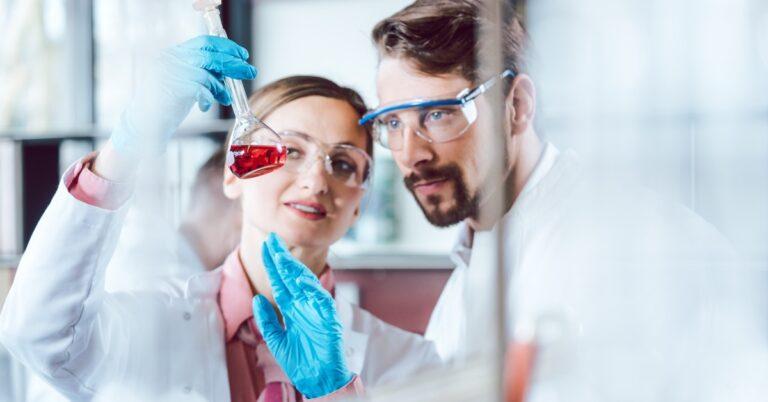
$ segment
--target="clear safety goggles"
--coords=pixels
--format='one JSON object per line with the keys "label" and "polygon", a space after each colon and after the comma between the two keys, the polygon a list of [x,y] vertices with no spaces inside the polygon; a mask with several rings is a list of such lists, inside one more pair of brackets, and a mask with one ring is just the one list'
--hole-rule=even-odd
{"label": "clear safety goggles", "polygon": [[506,78],[512,78],[516,75],[512,70],[506,69],[500,74],[493,77],[474,88],[467,88],[458,93],[455,98],[423,98],[381,106],[376,109],[365,114],[359,121],[360,126],[372,121],[374,138],[386,148],[393,150],[400,150],[403,144],[404,130],[406,126],[410,127],[419,137],[430,143],[440,143],[452,141],[464,134],[477,118],[477,108],[474,100],[485,92],[499,81]]}
{"label": "clear safety goggles", "polygon": [[326,144],[306,134],[292,131],[282,131],[280,135],[282,143],[286,149],[286,156],[285,163],[281,170],[296,173],[303,173],[311,168],[318,162],[322,162],[325,170],[333,179],[349,187],[365,189],[369,183],[372,171],[372,159],[364,150],[350,144],[338,144],[332,145]]}

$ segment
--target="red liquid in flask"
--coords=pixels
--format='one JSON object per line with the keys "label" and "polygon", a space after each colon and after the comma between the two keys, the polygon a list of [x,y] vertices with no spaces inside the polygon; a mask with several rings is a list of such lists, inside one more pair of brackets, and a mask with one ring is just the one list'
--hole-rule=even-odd
{"label": "red liquid in flask", "polygon": [[286,148],[281,145],[232,145],[230,148],[231,156],[235,159],[230,165],[230,170],[238,177],[243,179],[256,177],[273,171],[283,166],[285,162],[287,153]]}

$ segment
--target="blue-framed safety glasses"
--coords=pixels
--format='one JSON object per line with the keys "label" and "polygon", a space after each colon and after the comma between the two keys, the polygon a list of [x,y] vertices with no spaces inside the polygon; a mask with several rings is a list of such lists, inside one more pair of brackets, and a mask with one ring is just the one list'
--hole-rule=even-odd
{"label": "blue-framed safety glasses", "polygon": [[475,99],[485,92],[500,80],[514,77],[516,73],[508,69],[473,88],[466,88],[453,98],[434,99],[424,98],[384,105],[365,114],[359,121],[360,126],[372,122],[374,136],[379,143],[390,150],[398,150],[402,148],[404,129],[407,125],[420,137],[430,143],[440,143],[452,141],[464,134],[477,118],[477,108],[475,104]]}

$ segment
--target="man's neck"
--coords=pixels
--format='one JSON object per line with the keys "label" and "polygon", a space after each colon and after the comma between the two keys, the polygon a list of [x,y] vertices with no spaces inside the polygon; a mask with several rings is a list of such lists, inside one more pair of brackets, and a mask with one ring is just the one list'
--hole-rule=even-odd
{"label": "man's neck", "polygon": [[[489,191],[480,204],[480,216],[476,219],[471,218],[466,221],[473,231],[481,231],[490,230],[511,209],[527,183],[536,167],[543,153],[544,145],[534,132],[524,134],[519,143],[520,150],[513,165],[506,170],[503,182],[497,186],[489,185],[485,186]],[[498,197],[503,197],[503,204],[494,207],[493,203],[499,201]]]}

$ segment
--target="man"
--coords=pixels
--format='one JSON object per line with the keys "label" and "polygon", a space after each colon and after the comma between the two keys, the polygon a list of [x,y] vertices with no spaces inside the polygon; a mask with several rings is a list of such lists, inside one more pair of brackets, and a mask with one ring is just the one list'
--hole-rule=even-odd
{"label": "man", "polygon": [[[474,268],[492,261],[485,252],[496,244],[490,228],[504,227],[507,259],[505,269],[511,342],[531,345],[536,357],[524,362],[523,371],[533,369],[528,400],[645,401],[760,400],[766,393],[765,317],[752,310],[764,307],[743,273],[734,263],[733,249],[712,226],[682,206],[671,204],[649,192],[624,183],[610,182],[584,170],[573,151],[560,152],[553,144],[541,141],[534,128],[536,101],[534,81],[526,74],[523,54],[527,37],[518,19],[509,17],[502,28],[504,69],[483,77],[477,72],[478,27],[487,29],[476,0],[419,0],[378,24],[372,34],[381,56],[377,78],[380,106],[362,118],[360,124],[373,124],[378,140],[392,152],[406,184],[430,221],[437,226],[462,225],[452,258],[458,264],[434,311],[427,333],[445,360],[473,354],[486,339],[467,336],[478,317],[468,315],[466,287]],[[490,133],[477,127],[478,116],[486,116],[491,106],[483,94],[494,85],[501,86],[504,97],[504,130],[496,134],[503,140],[505,173],[501,180],[492,178],[490,162],[483,155]],[[501,215],[479,213],[500,193],[507,202]]]}
{"label": "man", "polygon": [[[460,236],[451,258],[458,264],[434,311],[426,333],[445,360],[473,353],[470,346],[484,340],[467,338],[468,327],[473,324],[466,311],[466,282],[474,264],[483,264],[479,251],[491,249],[495,239],[488,231],[497,225],[505,227],[507,260],[506,271],[512,342],[534,343],[536,354],[530,399],[603,401],[628,400],[701,400],[735,398],[734,388],[754,397],[756,373],[768,373],[752,352],[765,353],[765,342],[748,342],[761,337],[759,326],[740,327],[739,333],[730,332],[737,317],[746,316],[751,306],[740,305],[733,296],[748,289],[732,271],[733,251],[713,227],[682,206],[668,204],[653,194],[622,183],[609,183],[584,172],[574,151],[561,152],[552,144],[541,140],[534,127],[536,96],[534,81],[526,74],[524,54],[527,36],[519,20],[509,12],[503,27],[503,69],[492,76],[479,76],[477,57],[479,46],[478,27],[487,27],[477,0],[419,0],[376,25],[371,35],[380,55],[377,84],[380,106],[361,119],[361,124],[372,124],[380,142],[391,150],[406,184],[431,224],[442,227],[461,223]],[[504,109],[505,176],[495,182],[491,177],[491,164],[482,156],[488,142],[476,121],[492,107],[483,94],[491,85],[502,85]],[[507,202],[502,217],[479,213],[489,199],[503,193]]]}

